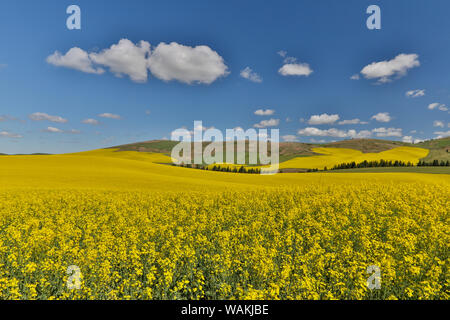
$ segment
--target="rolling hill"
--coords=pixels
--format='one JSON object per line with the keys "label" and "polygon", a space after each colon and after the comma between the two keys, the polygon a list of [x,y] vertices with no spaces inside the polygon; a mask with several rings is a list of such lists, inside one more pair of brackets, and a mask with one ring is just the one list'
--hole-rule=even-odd
{"label": "rolling hill", "polygon": [[[391,150],[395,148],[404,147],[411,147],[429,149],[429,154],[424,154],[418,159],[428,161],[439,160],[450,161],[450,137],[445,138],[437,139],[414,144],[397,141],[372,139],[353,139],[321,144],[293,142],[282,142],[279,144],[280,156],[280,163],[299,157],[317,156],[321,154],[320,152],[315,152],[313,148],[340,148],[357,150],[363,155],[383,152]],[[165,140],[153,140],[110,147],[119,151],[135,151],[142,152],[170,154],[172,149],[178,142]],[[246,159],[248,159],[248,143],[246,143]],[[204,142],[203,149],[210,143]]]}

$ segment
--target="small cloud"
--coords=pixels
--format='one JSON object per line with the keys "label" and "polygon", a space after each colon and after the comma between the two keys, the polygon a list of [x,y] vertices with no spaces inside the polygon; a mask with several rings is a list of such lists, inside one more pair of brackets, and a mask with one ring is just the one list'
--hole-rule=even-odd
{"label": "small cloud", "polygon": [[279,119],[271,119],[269,120],[263,120],[260,122],[254,125],[255,128],[263,128],[277,126],[279,123]]}
{"label": "small cloud", "polygon": [[266,116],[273,115],[275,112],[275,110],[269,109],[263,110],[265,109],[259,109],[255,111],[254,114],[260,116]]}
{"label": "small cloud", "polygon": [[450,131],[445,131],[447,132],[441,131],[437,131],[433,133],[436,135],[437,135],[439,136],[435,138],[442,138],[450,136]]}
{"label": "small cloud", "polygon": [[282,66],[279,70],[278,73],[284,76],[303,76],[308,77],[313,71],[307,63],[287,63]]}
{"label": "small cloud", "polygon": [[29,117],[32,121],[47,121],[59,123],[66,123],[68,120],[59,116],[48,115],[48,114],[40,112],[35,112],[37,113],[30,114]]}
{"label": "small cloud", "polygon": [[448,111],[448,109],[446,105],[445,104],[437,103],[432,103],[428,105],[428,109],[431,110],[437,109],[441,111]]}
{"label": "small cloud", "polygon": [[121,116],[116,114],[108,113],[101,113],[103,114],[99,114],[98,116],[103,118],[107,118],[119,120],[121,119]]}
{"label": "small cloud", "polygon": [[13,138],[22,138],[23,136],[19,134],[14,133],[6,131],[0,131],[0,137]]}
{"label": "small cloud", "polygon": [[305,63],[297,62],[297,58],[293,57],[288,57],[286,51],[279,51],[278,53],[280,56],[284,58],[283,61],[284,65],[278,70],[279,74],[283,75],[284,76],[303,76],[307,77],[314,71],[310,68],[309,64]]}
{"label": "small cloud", "polygon": [[45,131],[43,132],[57,133],[61,133],[64,131],[62,130],[61,129],[49,126],[50,127],[48,127],[42,131]]}
{"label": "small cloud", "polygon": [[336,129],[337,128],[332,128],[324,130],[313,127],[307,127],[298,131],[298,134],[302,136],[318,136],[325,137],[348,138],[366,138],[370,137],[372,133],[367,130],[363,130],[359,132],[353,129],[348,131]]}
{"label": "small cloud", "polygon": [[374,119],[379,122],[390,122],[392,119],[389,113],[385,112],[383,113],[379,113],[371,117],[371,119]]}
{"label": "small cloud", "polygon": [[87,124],[94,125],[98,125],[99,123],[99,121],[95,119],[89,118],[87,119],[82,120],[82,123]]}
{"label": "small cloud", "polygon": [[284,58],[286,57],[287,53],[286,51],[282,50],[281,50],[277,52],[277,54]]}
{"label": "small cloud", "polygon": [[240,74],[241,77],[249,80],[253,82],[260,83],[262,82],[262,78],[255,72],[249,67],[247,67],[241,71]]}
{"label": "small cloud", "polygon": [[68,131],[65,132],[72,134],[80,134],[81,132],[81,131],[76,129],[72,129]]}
{"label": "small cloud", "polygon": [[382,128],[377,128],[372,130],[372,132],[376,134],[377,137],[401,137],[402,135],[402,129],[398,128],[388,128],[380,127]]}
{"label": "small cloud", "polygon": [[400,78],[406,75],[408,70],[420,66],[420,63],[417,54],[399,54],[394,58],[390,60],[384,61],[374,62],[364,67],[360,72],[366,79],[377,79],[379,83],[386,83],[392,81],[392,77]]}
{"label": "small cloud", "polygon": [[355,74],[351,76],[350,79],[353,80],[359,80],[360,78],[359,74]]}
{"label": "small cloud", "polygon": [[72,47],[66,54],[62,54],[58,51],[56,51],[51,55],[46,58],[47,63],[48,63],[58,67],[63,67],[77,70],[82,72],[96,74],[101,74],[105,71],[101,68],[95,68],[87,52],[77,47]]}
{"label": "small cloud", "polygon": [[325,113],[324,114],[318,115],[312,115],[308,121],[308,124],[315,125],[328,124],[332,124],[336,122],[340,118],[338,114],[329,115]]}
{"label": "small cloud", "polygon": [[409,143],[413,143],[413,137],[411,136],[403,136],[402,141],[402,142]]}
{"label": "small cloud", "polygon": [[364,124],[368,124],[368,122],[362,121],[360,119],[356,118],[354,119],[347,120],[343,120],[337,123],[340,125],[350,125],[359,124],[363,125]]}
{"label": "small cloud", "polygon": [[436,121],[433,122],[433,126],[435,127],[439,127],[444,128],[445,125],[444,122],[436,120]]}
{"label": "small cloud", "polygon": [[410,90],[405,93],[406,96],[410,98],[415,98],[425,96],[425,90],[423,89],[419,89],[417,90]]}
{"label": "small cloud", "polygon": [[287,142],[292,142],[297,141],[297,137],[294,135],[286,135],[282,136],[282,139]]}

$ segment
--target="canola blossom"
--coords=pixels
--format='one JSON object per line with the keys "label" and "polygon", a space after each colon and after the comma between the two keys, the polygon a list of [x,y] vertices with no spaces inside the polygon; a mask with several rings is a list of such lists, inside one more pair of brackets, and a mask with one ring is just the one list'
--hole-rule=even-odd
{"label": "canola blossom", "polygon": [[324,167],[330,168],[336,165],[343,163],[355,161],[357,163],[365,161],[379,161],[381,160],[410,162],[416,165],[420,160],[428,155],[429,150],[421,148],[411,147],[399,147],[377,153],[364,153],[358,150],[343,148],[325,148],[313,148],[312,151],[318,154],[317,156],[303,157],[298,157],[279,164],[281,168],[313,168],[324,169]]}
{"label": "canola blossom", "polygon": [[[78,155],[0,157],[0,298],[5,299],[449,299],[449,216],[450,182],[447,175],[433,175],[406,173],[366,174],[283,174],[272,176],[248,175],[194,170],[163,165],[165,156],[103,150]],[[368,266],[378,266],[381,272],[381,289],[368,289]],[[67,273],[69,265],[80,269],[79,289],[70,288],[67,284],[71,275]]]}

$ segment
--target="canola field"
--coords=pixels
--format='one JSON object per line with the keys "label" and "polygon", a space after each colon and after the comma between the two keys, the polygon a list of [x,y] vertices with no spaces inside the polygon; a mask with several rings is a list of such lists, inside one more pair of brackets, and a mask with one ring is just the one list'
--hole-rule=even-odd
{"label": "canola field", "polygon": [[[165,165],[170,159],[164,155],[117,151],[110,149],[75,154],[44,156],[0,156],[0,299],[449,299],[449,216],[450,180],[448,175],[404,173],[343,173],[338,175],[327,173],[281,174],[271,176],[251,175],[194,170]],[[377,266],[381,273],[380,288],[371,290],[367,287],[368,266]],[[66,283],[73,275],[66,272],[70,265],[80,269],[80,289],[71,289]]]}
{"label": "canola field", "polygon": [[354,161],[359,164],[365,160],[369,161],[390,160],[394,161],[399,160],[405,162],[405,163],[410,162],[416,165],[420,159],[424,158],[428,155],[429,151],[428,149],[412,147],[398,147],[393,149],[377,153],[363,153],[358,150],[343,148],[313,148],[312,151],[321,155],[306,157],[298,157],[287,161],[280,164],[280,168],[304,168],[311,169],[316,168],[322,170],[324,167],[331,168],[335,165]]}

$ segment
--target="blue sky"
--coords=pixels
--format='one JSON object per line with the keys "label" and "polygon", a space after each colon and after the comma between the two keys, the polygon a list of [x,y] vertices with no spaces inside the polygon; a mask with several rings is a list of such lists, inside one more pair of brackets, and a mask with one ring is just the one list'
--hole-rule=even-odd
{"label": "blue sky", "polygon": [[[366,137],[412,141],[449,135],[450,71],[450,1],[383,1],[199,1],[5,1],[0,4],[0,37],[3,41],[0,56],[0,153],[73,152],[145,140],[170,138],[172,130],[182,127],[192,128],[194,120],[202,120],[204,126],[222,129],[240,127],[245,129],[255,127],[279,128],[284,139],[306,142]],[[366,7],[376,3],[381,9],[381,30],[369,30],[366,26]],[[81,9],[81,30],[68,30],[66,7],[76,3]]]}

